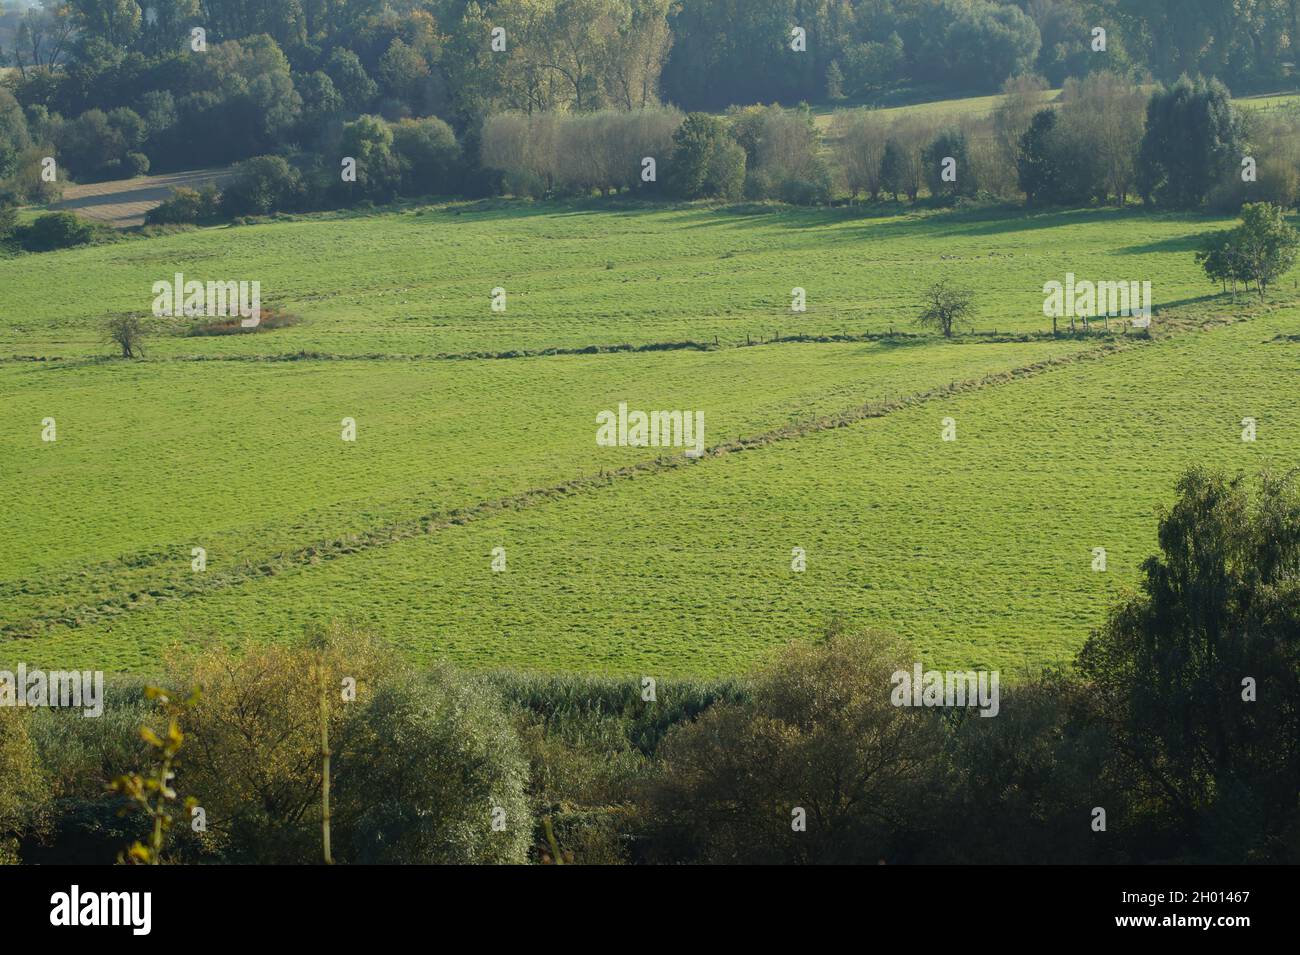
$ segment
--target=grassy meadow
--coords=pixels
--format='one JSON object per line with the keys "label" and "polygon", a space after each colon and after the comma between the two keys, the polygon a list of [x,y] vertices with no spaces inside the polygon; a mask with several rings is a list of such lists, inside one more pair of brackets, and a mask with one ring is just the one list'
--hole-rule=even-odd
{"label": "grassy meadow", "polygon": [[[904,116],[918,116],[935,123],[959,123],[987,119],[993,115],[1005,98],[1001,93],[988,95],[941,99],[934,99],[903,105],[879,106],[844,105],[815,107],[813,111],[815,122],[822,133],[830,133],[835,114],[846,111],[867,108],[875,110],[883,117],[890,120]],[[1234,97],[1232,103],[1245,109],[1269,112],[1300,108],[1300,95],[1291,91]],[[1058,102],[1062,89],[1044,89],[1040,95],[1041,104],[1048,107]]]}
{"label": "grassy meadow", "polygon": [[[1245,469],[1294,462],[1300,438],[1289,424],[1300,324],[1292,277],[1265,308],[1216,296],[1191,257],[1200,235],[1227,221],[1124,210],[804,211],[767,206],[651,206],[493,201],[285,218],[246,226],[209,228],[0,261],[0,494],[0,661],[146,672],[172,642],[289,639],[309,621],[348,616],[377,628],[418,660],[447,657],[472,667],[710,675],[735,673],[833,618],[888,627],[914,640],[935,664],[1014,668],[1067,661],[1153,548],[1154,518],[1178,471],[1198,461]],[[116,313],[149,314],[152,284],[179,271],[193,279],[258,279],[264,303],[297,315],[298,324],[251,335],[192,337],[186,319],[152,319],[145,361],[110,360],[102,326]],[[1152,280],[1158,335],[1051,336],[1041,285],[1070,271],[1082,279]],[[623,401],[633,408],[704,410],[709,454],[694,463],[655,448],[597,448],[594,415]],[[975,333],[947,343],[914,327],[921,290],[941,276],[976,289]],[[1240,441],[1240,419],[1258,418],[1259,442]],[[807,312],[790,312],[792,287],[807,289]],[[1095,546],[1108,549],[1107,572],[1089,570]],[[492,287],[507,289],[507,312],[490,310]],[[941,418],[957,420],[958,440],[940,441]],[[357,420],[356,443],[340,440],[342,418]],[[791,572],[793,547],[806,549],[807,571]],[[190,569],[192,547],[206,548],[206,571]],[[57,420],[57,442],[40,441],[45,417]],[[505,573],[490,571],[495,547],[507,553]],[[863,340],[790,341],[798,335]]]}
{"label": "grassy meadow", "polygon": [[[102,326],[115,313],[149,314],[153,284],[180,272],[188,279],[257,277],[264,306],[285,309],[301,319],[295,326],[235,337],[186,336],[187,318],[152,320],[151,356],[159,358],[286,354],[437,356],[679,342],[735,344],[791,334],[850,335],[910,329],[919,293],[938,274],[969,283],[977,289],[977,331],[1029,332],[1051,327],[1042,314],[1042,283],[1073,271],[1080,277],[1155,278],[1155,305],[1165,307],[1212,293],[1191,256],[1201,233],[1226,226],[1228,221],[1107,209],[1033,213],[1013,207],[942,213],[886,205],[867,214],[848,209],[802,210],[765,205],[715,207],[501,201],[412,208],[386,215],[325,214],[263,224],[203,229],[0,262],[5,297],[0,317],[0,355],[75,358],[106,354]],[[791,289],[807,291],[807,312],[791,314]],[[506,289],[506,312],[491,311],[491,291]]]}

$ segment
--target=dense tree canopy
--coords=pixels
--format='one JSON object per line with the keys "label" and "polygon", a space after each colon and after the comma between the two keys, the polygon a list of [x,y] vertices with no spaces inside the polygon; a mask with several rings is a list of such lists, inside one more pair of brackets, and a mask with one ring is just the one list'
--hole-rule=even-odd
{"label": "dense tree canopy", "polygon": [[1161,204],[1177,208],[1190,208],[1200,205],[1225,172],[1240,159],[1242,142],[1240,121],[1234,112],[1227,89],[1220,82],[1198,78],[1193,81],[1184,76],[1171,88],[1157,92],[1148,103],[1146,128],[1138,160],[1138,186],[1144,198],[1153,198]]}
{"label": "dense tree canopy", "polygon": [[1270,843],[1296,811],[1296,780],[1300,774],[1300,711],[1296,706],[1297,676],[1300,672],[1300,602],[1300,501],[1293,475],[1264,475],[1256,482],[1195,469],[1179,481],[1177,500],[1164,516],[1159,527],[1160,554],[1144,561],[1142,591],[1115,610],[1106,626],[1089,641],[1079,658],[1080,672],[1097,694],[1096,710],[1115,735],[1118,766],[1149,799],[1143,812],[1168,812],[1168,822],[1194,835],[1197,850],[1205,857],[1234,862],[1267,857],[1278,849]]}
{"label": "dense tree canopy", "polygon": [[[398,113],[437,114],[462,129],[467,118],[502,109],[637,108],[665,99],[687,110],[764,102],[826,101],[833,93],[851,98],[894,87],[923,87],[954,92],[996,88],[1009,76],[1038,71],[1054,84],[1101,68],[1124,73],[1144,70],[1170,84],[1183,73],[1215,75],[1237,90],[1273,88],[1285,82],[1300,35],[1300,6],[1290,0],[1256,0],[1228,5],[1217,0],[771,0],[293,0],[47,0],[30,10],[9,0],[0,9],[0,58],[17,68],[23,103],[39,101],[64,114],[129,105],[150,88],[192,93],[182,68],[164,63],[193,58],[192,29],[202,28],[209,46],[267,36],[305,76],[324,69],[353,113],[371,109],[378,94]],[[493,29],[503,30],[501,49],[490,47]],[[1096,29],[1105,30],[1105,49],[1096,49]],[[66,71],[52,81],[47,70],[56,63]]]}
{"label": "dense tree canopy", "polygon": [[[0,190],[20,198],[49,198],[54,186],[38,177],[44,157],[57,157],[63,183],[230,164],[262,156],[281,156],[303,174],[300,207],[453,190],[470,195],[652,191],[660,177],[642,164],[652,158],[670,196],[739,196],[813,204],[848,196],[999,198],[1068,204],[1128,201],[1132,194],[1162,206],[1231,212],[1261,200],[1291,209],[1300,195],[1300,123],[1283,112],[1249,127],[1231,104],[1225,80],[1239,93],[1288,82],[1300,29],[1300,0],[1247,0],[1224,17],[1221,3],[1114,0],[337,0],[51,0],[21,11],[0,0],[0,62],[13,65],[0,81]],[[989,118],[972,112],[942,131],[921,112],[892,120],[837,118],[825,140],[808,104],[932,98],[1001,89],[1008,95]],[[1230,176],[1248,146],[1257,154],[1259,177],[1246,185]],[[361,159],[355,182],[339,179],[344,156]],[[954,159],[956,181],[944,180],[940,166]],[[1042,93],[1051,82],[1064,87],[1050,103]],[[682,109],[699,114],[682,130]],[[399,144],[367,146],[396,134]]]}

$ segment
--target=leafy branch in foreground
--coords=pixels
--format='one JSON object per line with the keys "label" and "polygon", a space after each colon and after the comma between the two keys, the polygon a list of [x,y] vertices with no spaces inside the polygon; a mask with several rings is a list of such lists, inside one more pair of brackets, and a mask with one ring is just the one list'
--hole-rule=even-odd
{"label": "leafy branch in foreground", "polygon": [[[118,860],[126,864],[161,864],[166,833],[173,824],[173,807],[178,797],[171,785],[178,756],[185,739],[179,722],[186,709],[197,701],[199,692],[195,689],[185,701],[174,701],[168,691],[150,685],[145,692],[146,698],[157,701],[169,719],[165,736],[161,737],[147,725],[140,727],[140,736],[154,751],[157,760],[147,775],[134,773],[118,776],[107,787],[124,797],[128,803],[120,812],[124,816],[134,808],[141,810],[153,820],[148,845],[137,840]],[[197,806],[197,800],[190,796],[182,804],[187,811]]]}

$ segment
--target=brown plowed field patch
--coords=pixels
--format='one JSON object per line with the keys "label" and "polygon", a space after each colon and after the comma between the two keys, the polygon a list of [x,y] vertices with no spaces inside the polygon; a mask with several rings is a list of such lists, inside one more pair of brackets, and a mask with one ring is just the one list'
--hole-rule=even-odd
{"label": "brown plowed field patch", "polygon": [[146,214],[169,197],[174,189],[185,187],[197,189],[212,183],[219,183],[229,176],[229,169],[208,169],[139,177],[131,179],[69,186],[65,189],[63,199],[51,208],[72,211],[86,218],[118,228],[142,225]]}

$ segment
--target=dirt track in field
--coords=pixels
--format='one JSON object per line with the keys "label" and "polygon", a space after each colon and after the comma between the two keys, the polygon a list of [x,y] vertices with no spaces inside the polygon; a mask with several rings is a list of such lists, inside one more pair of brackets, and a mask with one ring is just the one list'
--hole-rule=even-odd
{"label": "dirt track in field", "polygon": [[174,189],[182,187],[198,189],[211,183],[219,183],[230,174],[228,169],[210,169],[180,172],[115,181],[68,186],[64,191],[63,199],[50,208],[72,211],[86,218],[117,228],[125,228],[143,224],[146,213],[168,198]]}

